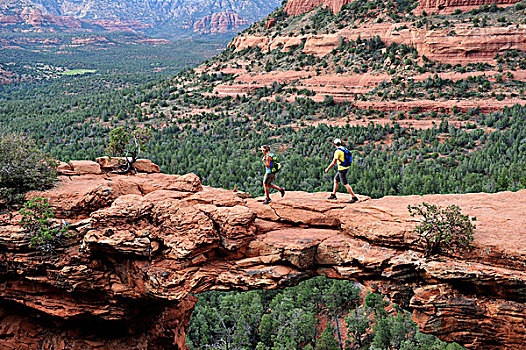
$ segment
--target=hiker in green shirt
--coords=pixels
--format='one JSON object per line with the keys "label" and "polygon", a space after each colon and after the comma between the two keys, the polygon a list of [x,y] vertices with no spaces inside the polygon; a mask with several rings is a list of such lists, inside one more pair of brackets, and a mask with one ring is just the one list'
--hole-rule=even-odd
{"label": "hiker in green shirt", "polygon": [[354,203],[359,200],[348,183],[347,176],[348,171],[350,167],[352,160],[352,156],[350,152],[346,147],[342,145],[342,141],[337,137],[333,142],[334,146],[337,148],[334,154],[333,160],[329,166],[324,170],[326,174],[334,166],[338,163],[338,171],[334,179],[334,184],[333,191],[327,199],[337,199],[336,194],[340,181],[351,195],[350,203]]}
{"label": "hiker in green shirt", "polygon": [[270,152],[270,147],[267,145],[261,146],[263,154],[262,160],[265,167],[265,173],[263,182],[265,193],[265,197],[264,204],[269,204],[271,200],[269,193],[269,189],[272,188],[278,190],[281,194],[282,198],[285,193],[285,189],[277,186],[271,183],[275,180],[276,174],[280,169],[280,165],[277,161],[275,156]]}

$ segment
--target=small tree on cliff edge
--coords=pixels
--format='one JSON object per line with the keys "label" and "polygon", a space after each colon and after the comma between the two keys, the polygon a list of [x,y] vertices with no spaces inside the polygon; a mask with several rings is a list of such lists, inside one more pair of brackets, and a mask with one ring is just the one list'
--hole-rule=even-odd
{"label": "small tree on cliff edge", "polygon": [[6,132],[0,129],[0,210],[23,202],[26,192],[33,190],[43,190],[52,187],[57,178],[57,161],[49,157],[37,147],[33,140],[21,134]]}
{"label": "small tree on cliff edge", "polygon": [[118,169],[118,173],[124,173],[133,172],[137,173],[137,171],[133,165],[136,162],[142,151],[146,150],[147,144],[151,138],[152,132],[150,128],[140,128],[130,129],[126,127],[118,127],[110,131],[108,143],[106,150],[108,156],[125,157],[126,163]]}
{"label": "small tree on cliff edge", "polygon": [[445,208],[435,205],[425,203],[415,206],[408,205],[408,209],[411,216],[419,215],[423,217],[422,221],[415,229],[419,237],[419,241],[424,247],[426,256],[438,254],[442,251],[453,251],[458,248],[470,248],[473,240],[473,235],[476,228],[472,222],[477,219],[474,217],[470,219],[469,216],[461,214],[461,208],[455,205],[451,205]]}

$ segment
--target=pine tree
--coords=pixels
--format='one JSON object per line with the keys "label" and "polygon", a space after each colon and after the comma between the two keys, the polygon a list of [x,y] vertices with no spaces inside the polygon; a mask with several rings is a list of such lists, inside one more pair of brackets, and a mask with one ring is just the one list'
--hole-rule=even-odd
{"label": "pine tree", "polygon": [[326,327],[317,340],[315,350],[340,350],[338,342],[334,335],[335,330],[334,326],[330,323],[327,323]]}
{"label": "pine tree", "polygon": [[[366,336],[369,328],[369,321],[368,314],[365,307],[359,308],[357,307],[350,311],[349,316],[345,318],[345,321],[347,326],[349,339],[352,339],[360,348],[367,342]],[[349,344],[349,340],[346,342]]]}

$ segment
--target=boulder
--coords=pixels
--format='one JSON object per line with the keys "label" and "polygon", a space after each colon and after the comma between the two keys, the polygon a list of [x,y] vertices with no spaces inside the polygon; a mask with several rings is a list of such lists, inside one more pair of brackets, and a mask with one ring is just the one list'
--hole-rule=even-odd
{"label": "boulder", "polygon": [[114,157],[102,156],[104,157],[100,157],[96,158],[96,162],[100,165],[101,168],[108,171],[113,169],[120,165],[124,164],[125,160],[123,157]]}
{"label": "boulder", "polygon": [[139,159],[132,165],[134,165],[137,170],[137,171],[147,173],[159,173],[160,169],[158,165],[153,163],[151,160],[147,159]]}
{"label": "boulder", "polygon": [[62,175],[75,175],[75,173],[72,168],[68,163],[63,162],[59,162],[57,169],[58,173]]}
{"label": "boulder", "polygon": [[101,174],[102,172],[100,165],[97,162],[84,160],[73,160],[69,162],[69,165],[74,173],[74,174],[78,175],[93,174]]}
{"label": "boulder", "polygon": [[[104,156],[96,158],[97,163],[99,164],[102,169],[106,171],[110,171],[116,168],[121,165],[125,164],[125,157],[110,157]],[[147,159],[137,159],[135,163],[133,164],[137,170],[137,171],[141,172],[150,173],[159,173],[160,169],[158,165],[154,164],[151,160]]]}

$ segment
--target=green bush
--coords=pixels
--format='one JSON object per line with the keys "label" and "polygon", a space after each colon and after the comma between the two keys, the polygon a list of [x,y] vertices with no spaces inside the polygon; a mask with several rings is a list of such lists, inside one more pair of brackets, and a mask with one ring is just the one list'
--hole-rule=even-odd
{"label": "green bush", "polygon": [[425,203],[415,206],[408,205],[408,209],[411,216],[419,215],[423,217],[422,221],[416,228],[419,238],[419,243],[423,244],[426,256],[429,256],[443,252],[450,252],[457,248],[470,248],[476,226],[471,222],[477,219],[474,217],[469,219],[469,216],[461,214],[461,208],[455,205],[451,205],[445,208],[435,205]]}
{"label": "green bush", "polygon": [[31,234],[31,246],[40,248],[46,251],[51,251],[57,245],[58,241],[67,230],[67,227],[63,227],[59,225],[55,225],[51,220],[54,216],[54,211],[50,206],[47,198],[44,198],[39,196],[31,199],[26,202],[20,211],[22,218],[19,223]]}
{"label": "green bush", "polygon": [[147,128],[141,128],[137,127],[133,129],[125,127],[117,127],[110,131],[108,142],[106,149],[107,154],[111,157],[114,156],[126,158],[126,163],[121,172],[126,173],[132,171],[137,172],[133,165],[139,157],[142,151],[145,151],[150,140],[152,133],[151,129]]}
{"label": "green bush", "polygon": [[55,183],[57,176],[56,167],[58,166],[56,161],[48,157],[36,147],[34,141],[20,134],[12,133],[7,133],[0,131],[0,208],[8,206],[22,201],[25,193],[31,190],[42,190],[50,187]]}

